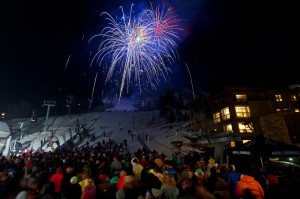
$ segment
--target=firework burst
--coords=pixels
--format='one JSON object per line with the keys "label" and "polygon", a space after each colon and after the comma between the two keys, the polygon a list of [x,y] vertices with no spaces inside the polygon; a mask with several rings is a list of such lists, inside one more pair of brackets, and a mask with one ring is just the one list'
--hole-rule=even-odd
{"label": "firework burst", "polygon": [[129,15],[125,15],[122,7],[120,7],[122,11],[122,18],[118,21],[115,19],[107,12],[101,13],[107,17],[108,25],[98,34],[92,37],[90,41],[97,37],[101,37],[102,39],[98,50],[91,61],[92,65],[95,61],[101,66],[108,64],[107,74],[105,82],[106,83],[113,79],[113,77],[121,77],[119,97],[121,97],[125,87],[128,90],[131,85],[137,85],[141,93],[144,84],[150,85],[151,88],[156,89],[156,86],[159,82],[160,78],[164,78],[166,81],[166,77],[171,71],[165,62],[172,63],[178,57],[176,49],[177,47],[175,40],[179,40],[178,31],[181,30],[178,26],[179,21],[172,8],[164,9],[166,8],[144,9],[135,19],[132,15],[133,11],[133,3],[131,6]]}

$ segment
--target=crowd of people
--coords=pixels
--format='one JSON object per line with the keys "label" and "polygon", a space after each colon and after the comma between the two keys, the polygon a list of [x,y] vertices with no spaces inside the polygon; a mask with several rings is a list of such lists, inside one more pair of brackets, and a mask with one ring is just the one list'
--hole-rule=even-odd
{"label": "crowd of people", "polygon": [[222,199],[239,199],[288,198],[298,193],[299,181],[299,174],[296,167],[284,167],[270,162],[262,168],[252,165],[246,168],[241,168],[232,164],[228,167],[219,165],[213,158],[193,152],[183,157],[179,157],[174,153],[171,158],[154,150],[150,153],[144,149],[140,149],[134,153],[130,153],[127,148],[127,142],[115,143],[111,140],[107,141],[104,140],[93,146],[86,145],[82,147],[74,146],[67,148],[57,148],[51,152],[24,153],[20,155],[10,154],[6,157],[1,155],[0,166],[0,199],[94,199],[98,198],[109,199]]}

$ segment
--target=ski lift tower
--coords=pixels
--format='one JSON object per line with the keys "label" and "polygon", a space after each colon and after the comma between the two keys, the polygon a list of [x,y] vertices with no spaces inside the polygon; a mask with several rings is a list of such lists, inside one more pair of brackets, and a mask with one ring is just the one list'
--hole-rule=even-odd
{"label": "ski lift tower", "polygon": [[52,101],[44,100],[44,104],[42,106],[44,107],[45,106],[49,107],[47,109],[46,121],[45,122],[44,132],[46,132],[47,128],[48,120],[49,115],[50,107],[54,107],[56,103],[56,101]]}

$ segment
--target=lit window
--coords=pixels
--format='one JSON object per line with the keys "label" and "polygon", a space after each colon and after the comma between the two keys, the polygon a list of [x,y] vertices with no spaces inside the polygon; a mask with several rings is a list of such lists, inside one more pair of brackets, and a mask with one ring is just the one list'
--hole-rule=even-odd
{"label": "lit window", "polygon": [[227,107],[221,110],[222,120],[226,120],[230,119],[230,114],[229,107]]}
{"label": "lit window", "polygon": [[250,116],[250,110],[249,106],[235,106],[235,110],[237,118],[249,118]]}
{"label": "lit window", "polygon": [[242,140],[243,145],[244,144],[252,140]]}
{"label": "lit window", "polygon": [[236,98],[238,102],[245,101],[247,101],[247,96],[244,94],[236,94]]}
{"label": "lit window", "polygon": [[214,123],[218,123],[221,122],[221,116],[220,112],[217,112],[213,114],[214,122]]}
{"label": "lit window", "polygon": [[282,101],[282,96],[279,94],[275,95],[276,102],[277,101]]}
{"label": "lit window", "polygon": [[291,95],[291,101],[297,101],[297,96],[295,95]]}
{"label": "lit window", "polygon": [[223,128],[224,132],[232,132],[232,124],[227,124],[223,125]]}
{"label": "lit window", "polygon": [[295,112],[300,112],[300,109],[295,109]]}
{"label": "lit window", "polygon": [[231,147],[235,147],[236,146],[234,141],[233,141],[229,143],[230,148]]}
{"label": "lit window", "polygon": [[246,124],[242,122],[239,122],[238,125],[240,134],[241,133],[252,133],[253,131],[252,126],[253,128],[253,124],[252,123],[248,123]]}

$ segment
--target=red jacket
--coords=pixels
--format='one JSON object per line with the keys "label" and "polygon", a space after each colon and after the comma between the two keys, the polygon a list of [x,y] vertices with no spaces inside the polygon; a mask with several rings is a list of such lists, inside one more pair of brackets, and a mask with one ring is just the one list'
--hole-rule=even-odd
{"label": "red jacket", "polygon": [[124,188],[125,179],[124,181],[125,176],[120,176],[116,184],[117,189],[119,190],[123,190]]}
{"label": "red jacket", "polygon": [[249,189],[252,195],[257,199],[263,199],[264,197],[264,191],[262,187],[259,183],[259,182],[255,180],[252,176],[244,175],[242,175],[240,180],[238,181],[236,185],[235,192],[236,196],[239,197],[245,196],[245,193],[246,189]]}
{"label": "red jacket", "polygon": [[56,173],[54,174],[50,177],[50,181],[54,183],[55,185],[55,192],[57,193],[61,192],[62,183],[64,175],[60,173]]}
{"label": "red jacket", "polygon": [[268,181],[269,185],[270,184],[278,185],[279,184],[279,180],[278,177],[273,174],[268,174],[266,177]]}

